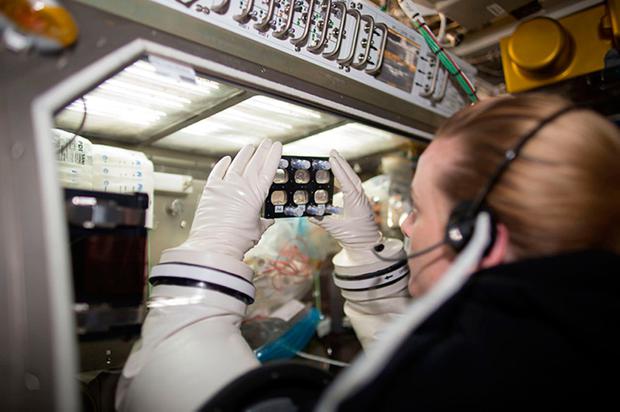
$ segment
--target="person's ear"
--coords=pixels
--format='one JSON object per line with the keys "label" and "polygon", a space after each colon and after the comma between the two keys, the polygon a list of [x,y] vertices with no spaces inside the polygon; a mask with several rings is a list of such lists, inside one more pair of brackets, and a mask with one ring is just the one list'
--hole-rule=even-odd
{"label": "person's ear", "polygon": [[496,226],[496,239],[489,253],[484,257],[480,263],[480,268],[486,268],[498,265],[507,261],[509,242],[509,232],[507,227],[503,223],[498,223]]}

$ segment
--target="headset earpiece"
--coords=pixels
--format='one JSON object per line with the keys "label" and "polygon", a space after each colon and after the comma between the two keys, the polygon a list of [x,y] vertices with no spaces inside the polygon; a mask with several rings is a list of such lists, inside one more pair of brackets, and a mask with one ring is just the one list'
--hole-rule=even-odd
{"label": "headset earpiece", "polygon": [[482,211],[487,212],[491,218],[491,231],[490,236],[491,240],[489,245],[485,251],[484,256],[489,253],[496,239],[496,223],[491,209],[484,205],[480,207],[476,207],[473,201],[462,201],[453,209],[449,217],[446,228],[445,239],[446,243],[452,248],[455,253],[461,252],[472,238],[478,213]]}
{"label": "headset earpiece", "polygon": [[461,251],[466,246],[473,234],[473,230],[475,223],[475,216],[471,216],[472,213],[470,209],[473,207],[473,202],[469,201],[464,201],[457,204],[450,214],[446,228],[445,238],[448,245],[457,253]]}

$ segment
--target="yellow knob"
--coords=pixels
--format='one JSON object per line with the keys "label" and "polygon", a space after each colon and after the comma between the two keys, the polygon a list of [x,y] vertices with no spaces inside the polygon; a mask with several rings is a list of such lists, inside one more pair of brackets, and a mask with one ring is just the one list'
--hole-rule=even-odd
{"label": "yellow knob", "polygon": [[525,71],[533,73],[537,73],[562,70],[565,67],[568,61],[567,57],[570,55],[571,45],[570,39],[564,28],[556,21],[552,19],[542,17],[527,21],[519,25],[509,40],[508,47],[508,52],[511,59],[518,67]]}

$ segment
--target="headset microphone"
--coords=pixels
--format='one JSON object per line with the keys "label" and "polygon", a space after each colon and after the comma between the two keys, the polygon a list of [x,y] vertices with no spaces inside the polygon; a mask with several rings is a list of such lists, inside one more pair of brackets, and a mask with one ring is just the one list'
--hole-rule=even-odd
{"label": "headset microphone", "polygon": [[377,253],[383,250],[383,244],[376,245],[375,247],[371,249],[374,255],[379,259],[383,261],[387,261],[392,262],[411,259],[425,254],[430,252],[443,245],[449,242],[445,239],[443,240],[423,249],[413,253],[407,255],[405,258],[401,257],[395,257],[389,258],[381,256]]}

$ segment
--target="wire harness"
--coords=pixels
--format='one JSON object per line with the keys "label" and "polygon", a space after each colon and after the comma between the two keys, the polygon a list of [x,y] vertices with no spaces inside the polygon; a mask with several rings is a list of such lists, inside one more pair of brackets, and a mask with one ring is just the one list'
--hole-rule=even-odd
{"label": "wire harness", "polygon": [[430,49],[436,56],[442,65],[455,80],[467,95],[472,104],[479,101],[475,87],[468,77],[450,55],[446,51],[442,46],[440,42],[430,29],[424,20],[417,6],[410,0],[398,0],[399,6],[411,20],[414,28],[422,35]]}

